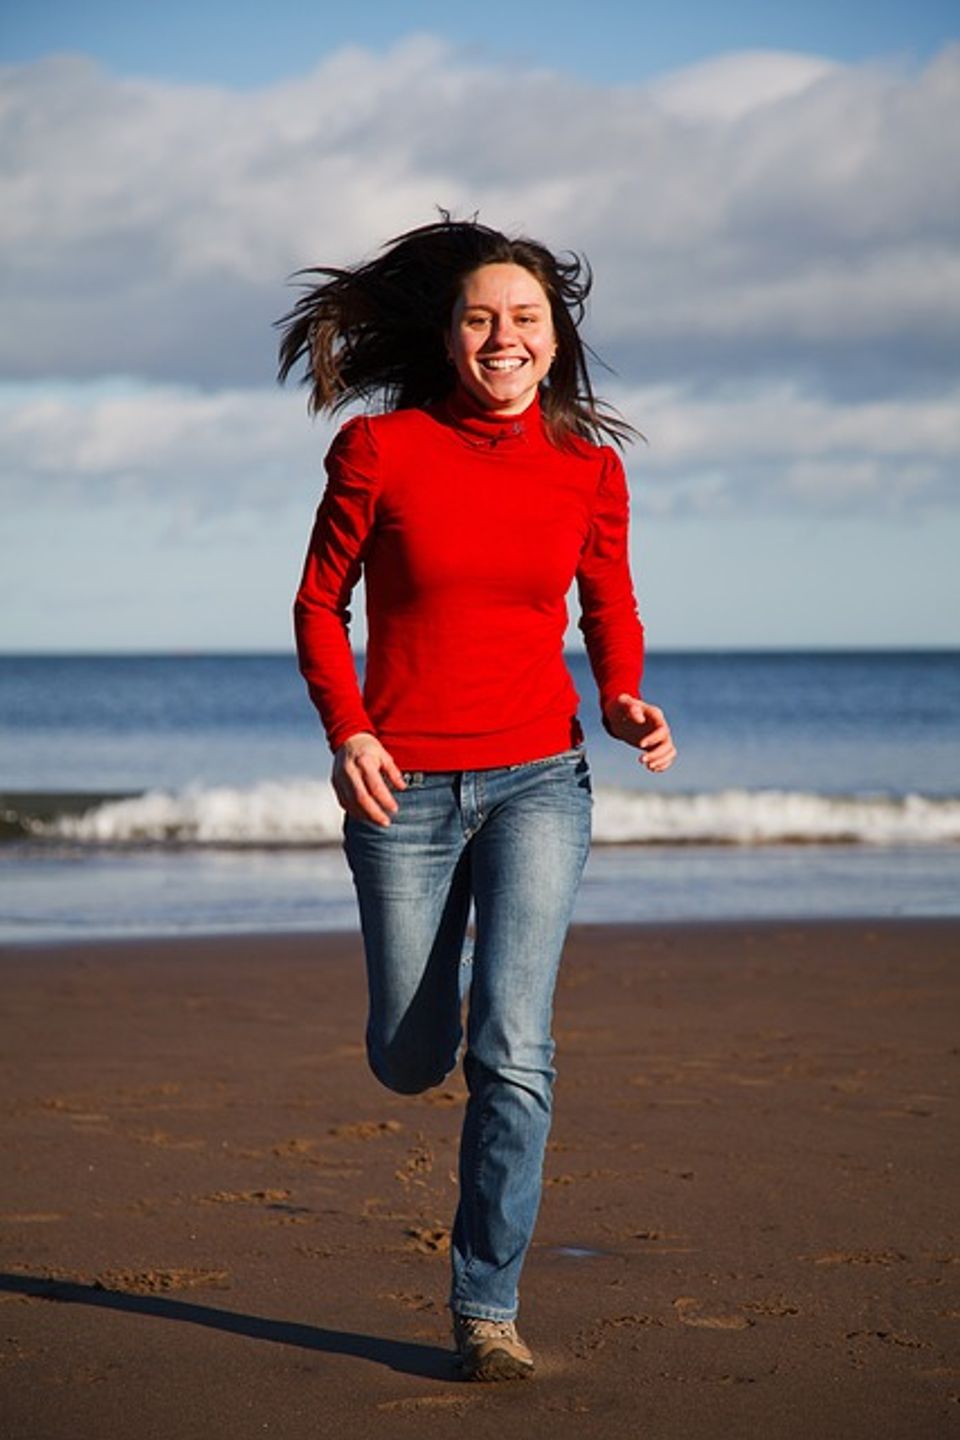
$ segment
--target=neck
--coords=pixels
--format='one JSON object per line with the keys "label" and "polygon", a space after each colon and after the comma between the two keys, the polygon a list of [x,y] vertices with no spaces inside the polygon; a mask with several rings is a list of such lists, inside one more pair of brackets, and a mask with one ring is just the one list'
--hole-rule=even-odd
{"label": "neck", "polygon": [[536,391],[526,406],[518,410],[499,410],[486,407],[478,401],[462,386],[458,385],[445,402],[446,407],[454,418],[468,423],[475,422],[485,426],[508,428],[518,424],[525,428],[540,415],[540,396]]}
{"label": "neck", "polygon": [[516,413],[504,413],[487,410],[460,386],[443,402],[438,412],[439,416],[470,444],[484,448],[508,450],[517,445],[524,445],[536,440],[541,431],[539,398],[535,395],[530,403],[523,411]]}

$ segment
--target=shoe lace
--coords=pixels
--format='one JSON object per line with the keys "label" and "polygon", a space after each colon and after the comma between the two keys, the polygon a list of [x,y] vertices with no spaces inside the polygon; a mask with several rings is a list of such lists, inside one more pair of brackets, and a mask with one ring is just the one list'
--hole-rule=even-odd
{"label": "shoe lace", "polygon": [[479,1338],[507,1338],[513,1340],[517,1338],[515,1322],[487,1320],[477,1317],[461,1317],[461,1323],[470,1334]]}

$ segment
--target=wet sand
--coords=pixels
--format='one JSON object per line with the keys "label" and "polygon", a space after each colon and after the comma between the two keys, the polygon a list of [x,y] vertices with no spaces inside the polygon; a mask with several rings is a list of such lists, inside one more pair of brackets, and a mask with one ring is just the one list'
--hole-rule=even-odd
{"label": "wet sand", "polygon": [[865,922],[578,928],[570,937],[558,992],[556,1113],[541,1217],[524,1275],[521,1329],[539,1359],[537,1378],[519,1385],[464,1385],[452,1367],[445,1302],[462,1076],[419,1098],[389,1094],[366,1071],[362,1042],[365,996],[357,936],[186,939],[0,950],[3,997],[3,1163],[0,1184],[0,1434],[22,1440],[232,1440],[313,1437],[647,1437],[651,1440],[934,1440],[960,1429],[960,1243],[956,1237],[959,923]]}

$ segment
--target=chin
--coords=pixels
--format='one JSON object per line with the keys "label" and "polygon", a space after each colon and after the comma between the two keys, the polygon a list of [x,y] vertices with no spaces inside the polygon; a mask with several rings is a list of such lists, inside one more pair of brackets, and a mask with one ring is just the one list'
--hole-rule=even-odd
{"label": "chin", "polygon": [[519,388],[511,393],[496,393],[484,387],[478,387],[473,393],[475,399],[487,409],[498,410],[515,407],[524,410],[533,398],[534,392],[527,387]]}

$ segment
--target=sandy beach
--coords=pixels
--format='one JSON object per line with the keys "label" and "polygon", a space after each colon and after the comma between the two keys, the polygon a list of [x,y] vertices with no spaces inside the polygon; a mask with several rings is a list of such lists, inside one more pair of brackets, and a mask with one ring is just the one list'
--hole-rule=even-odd
{"label": "sandy beach", "polygon": [[362,1043],[365,998],[359,937],[250,937],[5,948],[0,954],[4,1011],[0,1434],[13,1440],[246,1440],[250,1437],[580,1436],[753,1440],[938,1440],[960,1426],[960,1244],[956,1235],[959,922],[931,921],[580,927],[571,934],[558,988],[556,1115],[541,1216],[524,1277],[521,1329],[539,1360],[536,1379],[504,1387],[462,1384],[452,1366],[445,1296],[463,1078],[413,1099],[385,1092],[367,1071]]}

